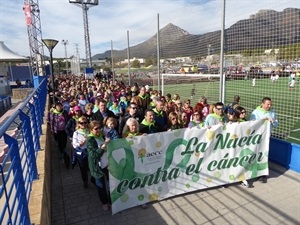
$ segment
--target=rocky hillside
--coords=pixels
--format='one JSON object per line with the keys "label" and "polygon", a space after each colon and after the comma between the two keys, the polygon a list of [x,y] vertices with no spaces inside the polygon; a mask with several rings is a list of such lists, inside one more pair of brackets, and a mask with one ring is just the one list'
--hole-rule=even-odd
{"label": "rocky hillside", "polygon": [[[225,31],[225,40],[224,38],[225,51],[229,52],[261,48],[267,49],[296,43],[300,43],[300,9],[288,8],[280,12],[272,10],[260,10],[259,12],[247,19],[239,21],[227,29]],[[170,23],[160,30],[161,52],[161,57],[195,56],[207,56],[208,44],[214,47],[213,48],[211,53],[218,52],[220,48],[220,31],[212,32],[200,35],[196,35],[190,34],[186,31]],[[140,44],[130,47],[130,55],[139,58],[145,58],[156,57],[157,47],[157,39],[155,34],[151,38]],[[127,57],[127,49],[119,51],[115,50],[113,54],[115,58],[123,59]],[[104,53],[93,56],[94,59],[109,57],[111,56],[110,50]]]}

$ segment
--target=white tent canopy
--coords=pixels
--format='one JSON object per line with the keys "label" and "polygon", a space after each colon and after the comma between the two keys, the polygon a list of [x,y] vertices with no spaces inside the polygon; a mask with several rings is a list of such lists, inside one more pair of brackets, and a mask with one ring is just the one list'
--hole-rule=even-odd
{"label": "white tent canopy", "polygon": [[4,41],[0,41],[0,62],[24,62],[29,61],[29,59],[25,57],[23,57],[15,53],[6,46],[3,42]]}

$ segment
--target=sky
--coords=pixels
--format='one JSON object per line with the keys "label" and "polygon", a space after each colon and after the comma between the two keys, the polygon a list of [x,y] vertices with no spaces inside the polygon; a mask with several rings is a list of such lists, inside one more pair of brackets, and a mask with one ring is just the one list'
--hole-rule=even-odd
{"label": "sky", "polygon": [[[126,49],[129,42],[129,46],[133,46],[143,42],[155,35],[158,28],[162,28],[168,24],[171,23],[187,31],[191,34],[202,34],[221,29],[222,17],[223,0],[99,0],[99,5],[89,8],[88,13],[90,40],[92,56],[101,53],[111,49],[111,42],[115,50]],[[76,53],[76,43],[81,58],[85,58],[85,50],[83,18],[82,10],[79,6],[69,3],[69,0],[33,0],[39,3],[42,33],[42,37],[59,40],[59,42],[53,51],[53,57],[65,58],[65,45],[62,44],[62,40],[69,40],[66,46],[68,58]],[[29,56],[30,54],[26,23],[23,8],[24,0],[0,0],[0,40],[9,48],[14,52],[22,56]],[[268,9],[280,11],[286,8],[300,8],[300,0],[226,0],[226,12],[225,16],[226,20],[225,28],[229,27],[239,20],[248,19],[252,15],[263,9]],[[48,49],[44,48],[45,55],[49,55]],[[129,33],[129,40],[127,38],[127,30]]]}

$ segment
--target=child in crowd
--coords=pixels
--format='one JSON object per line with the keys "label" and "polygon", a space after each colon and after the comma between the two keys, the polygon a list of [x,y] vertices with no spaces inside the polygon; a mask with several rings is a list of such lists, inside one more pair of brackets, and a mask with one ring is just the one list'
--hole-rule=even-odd
{"label": "child in crowd", "polygon": [[119,135],[116,129],[118,124],[116,118],[110,117],[106,117],[103,122],[104,123],[103,132],[104,137],[109,139],[111,140],[118,139],[119,137]]}

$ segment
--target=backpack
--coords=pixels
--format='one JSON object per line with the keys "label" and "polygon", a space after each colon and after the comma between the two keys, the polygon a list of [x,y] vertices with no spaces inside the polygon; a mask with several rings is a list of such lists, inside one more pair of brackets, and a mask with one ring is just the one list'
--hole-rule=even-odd
{"label": "backpack", "polygon": [[240,105],[236,102],[233,102],[229,104],[225,107],[224,112],[227,114],[228,113],[232,115],[235,111],[235,109]]}

